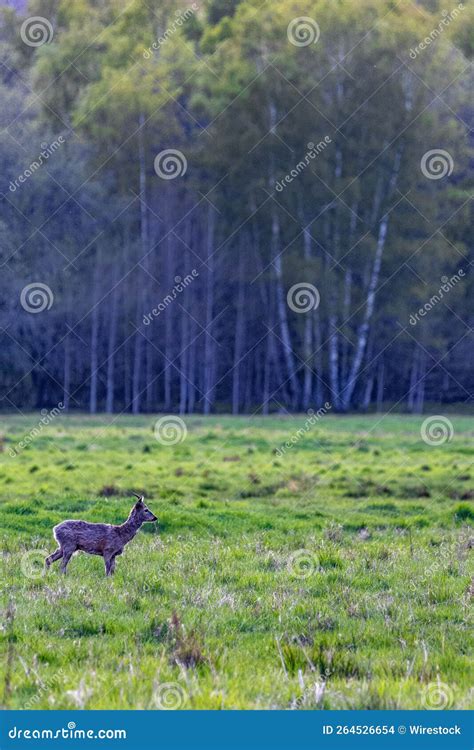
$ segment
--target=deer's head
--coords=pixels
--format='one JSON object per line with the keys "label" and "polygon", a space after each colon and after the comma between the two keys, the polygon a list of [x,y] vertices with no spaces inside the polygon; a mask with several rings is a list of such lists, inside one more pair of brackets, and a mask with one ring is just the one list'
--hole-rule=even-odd
{"label": "deer's head", "polygon": [[133,511],[134,515],[142,522],[156,522],[158,519],[149,509],[145,504],[143,495],[137,495],[133,493],[138,499],[134,506]]}

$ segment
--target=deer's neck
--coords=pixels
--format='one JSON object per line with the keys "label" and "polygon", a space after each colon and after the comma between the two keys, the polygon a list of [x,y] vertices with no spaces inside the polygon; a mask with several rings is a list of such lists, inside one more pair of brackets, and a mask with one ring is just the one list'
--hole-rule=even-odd
{"label": "deer's neck", "polygon": [[132,513],[127,520],[119,527],[121,536],[125,543],[131,540],[135,536],[142,524],[142,520],[137,519]]}

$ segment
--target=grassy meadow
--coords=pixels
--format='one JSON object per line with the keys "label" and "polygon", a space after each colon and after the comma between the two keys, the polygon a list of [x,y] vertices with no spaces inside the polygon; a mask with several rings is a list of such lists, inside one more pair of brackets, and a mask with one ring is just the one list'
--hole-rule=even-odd
{"label": "grassy meadow", "polygon": [[[469,554],[473,544],[473,422],[469,417],[450,416],[455,435],[442,445],[429,445],[420,438],[421,416],[324,416],[307,430],[304,417],[186,417],[187,437],[177,445],[163,445],[154,437],[155,416],[88,417],[59,415],[22,449],[17,445],[38,422],[40,414],[1,417],[0,494],[1,563],[0,704],[6,708],[281,709],[473,708],[472,625],[468,604],[473,593]],[[105,578],[102,558],[80,554],[72,557],[66,578],[60,574],[58,562],[44,575],[43,557],[55,548],[51,527],[66,518],[119,523],[125,520],[132,504],[131,491],[143,492],[160,525],[145,525],[117,560],[115,577]]]}

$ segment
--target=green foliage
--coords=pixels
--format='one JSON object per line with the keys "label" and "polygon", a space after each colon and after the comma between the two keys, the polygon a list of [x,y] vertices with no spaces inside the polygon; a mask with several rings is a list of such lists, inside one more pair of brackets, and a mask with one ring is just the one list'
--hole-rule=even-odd
{"label": "green foliage", "polygon": [[[230,408],[232,385],[226,352],[248,351],[239,372],[238,408],[262,405],[261,365],[271,368],[269,391],[276,396],[269,409],[319,405],[330,395],[334,410],[363,406],[383,384],[397,403],[404,401],[413,378],[420,399],[464,400],[472,388],[465,338],[473,280],[467,277],[414,328],[408,319],[438,291],[443,277],[468,268],[470,247],[470,92],[467,60],[472,50],[473,6],[466,6],[415,59],[409,52],[437,27],[443,10],[439,3],[384,0],[213,0],[196,9],[183,0],[35,0],[28,10],[51,20],[53,40],[37,48],[21,43],[21,17],[6,9],[0,35],[2,125],[9,133],[0,155],[7,199],[0,226],[0,253],[9,270],[1,290],[7,301],[4,325],[12,325],[12,340],[6,341],[0,381],[16,406],[57,403],[64,379],[62,342],[76,361],[85,359],[77,343],[93,339],[91,310],[101,301],[96,361],[106,363],[110,330],[117,340],[115,407],[129,409],[130,353],[126,345],[134,326],[193,265],[200,275],[187,294],[148,328],[146,341],[131,344],[147,377],[168,368],[169,357],[186,350],[204,328],[218,347],[205,346],[212,367],[188,357],[189,373],[171,372],[169,392],[196,408],[197,395],[187,395],[187,384],[197,392],[211,370],[217,386],[209,388],[213,410]],[[56,294],[47,332],[18,308],[18,292],[29,280],[47,276]],[[318,313],[309,319],[277,306],[293,283],[313,283],[322,293]],[[41,142],[47,142],[64,132],[67,143],[23,184],[11,193],[7,188],[37,156]],[[442,180],[428,180],[419,167],[424,154],[439,147],[449,152],[454,172]],[[155,172],[155,157],[169,148],[183,153],[188,168],[180,179],[165,181]],[[315,42],[301,47],[288,41],[288,28],[297,15],[313,18],[320,32]],[[386,241],[377,274],[374,310],[364,324],[383,217],[389,216]],[[309,145],[328,137],[330,142],[282,192],[275,186],[305,160]],[[76,367],[70,385],[82,407],[87,404],[86,368]],[[358,372],[349,378],[364,325],[369,329]],[[97,409],[105,405],[105,364],[99,364]],[[267,330],[275,330],[274,352],[266,345]],[[254,381],[244,394],[244,366]],[[343,395],[351,381],[356,385],[346,404]],[[213,231],[209,226],[210,206],[216,207]],[[44,355],[44,369],[28,366]],[[310,397],[302,393],[310,369]],[[331,361],[328,341],[334,342],[334,357]],[[157,397],[148,409],[163,405]]]}

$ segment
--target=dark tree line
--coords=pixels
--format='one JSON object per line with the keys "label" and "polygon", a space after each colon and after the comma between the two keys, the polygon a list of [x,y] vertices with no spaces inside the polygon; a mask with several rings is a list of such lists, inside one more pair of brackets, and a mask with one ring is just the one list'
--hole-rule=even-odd
{"label": "dark tree line", "polygon": [[[470,7],[463,9],[415,60],[409,54],[439,21],[441,10],[433,3],[403,3],[312,0],[271,2],[213,0],[201,9],[181,2],[87,3],[69,6],[54,0],[36,0],[27,7],[3,9],[0,46],[2,199],[0,216],[2,341],[0,371],[3,408],[21,410],[64,403],[65,409],[136,413],[160,410],[187,412],[307,410],[329,402],[335,411],[393,408],[421,411],[426,402],[467,402],[473,393],[471,247],[469,228],[471,83],[468,72]],[[53,37],[37,47],[25,43],[22,23],[32,15],[48,19]],[[307,44],[292,35],[296,15],[316,20],[299,32],[315,37]]]}

